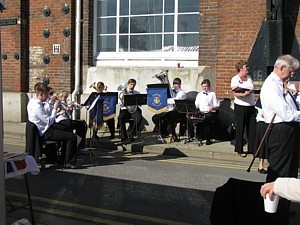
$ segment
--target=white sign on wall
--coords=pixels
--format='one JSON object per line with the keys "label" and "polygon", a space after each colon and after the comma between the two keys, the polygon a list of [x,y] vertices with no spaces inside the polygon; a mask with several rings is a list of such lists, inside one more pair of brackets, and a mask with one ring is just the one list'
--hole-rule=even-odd
{"label": "white sign on wall", "polygon": [[53,44],[53,54],[60,54],[60,44]]}

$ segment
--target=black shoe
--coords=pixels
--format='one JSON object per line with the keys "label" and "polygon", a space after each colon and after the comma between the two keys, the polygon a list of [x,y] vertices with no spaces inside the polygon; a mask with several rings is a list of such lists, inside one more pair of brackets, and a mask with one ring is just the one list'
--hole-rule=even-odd
{"label": "black shoe", "polygon": [[207,140],[205,144],[207,145],[211,145],[213,142],[211,140]]}
{"label": "black shoe", "polygon": [[115,135],[110,135],[110,139],[115,139]]}
{"label": "black shoe", "polygon": [[78,165],[74,163],[68,163],[65,165],[65,169],[77,169],[82,168],[81,165]]}
{"label": "black shoe", "polygon": [[174,136],[173,134],[173,138],[174,142],[180,142],[180,140],[176,135]]}
{"label": "black shoe", "polygon": [[258,172],[262,174],[267,174],[267,172],[264,168],[260,169],[258,167]]}

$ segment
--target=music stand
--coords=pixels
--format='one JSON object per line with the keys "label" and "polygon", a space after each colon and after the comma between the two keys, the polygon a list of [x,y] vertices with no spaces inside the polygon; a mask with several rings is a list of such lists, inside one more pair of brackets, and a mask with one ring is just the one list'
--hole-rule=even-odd
{"label": "music stand", "polygon": [[[137,107],[141,105],[146,105],[147,103],[147,94],[127,94],[129,95],[124,95],[124,106],[137,106]],[[138,130],[137,117],[136,119],[135,123],[136,125],[135,127],[136,135]],[[142,137],[141,140],[143,141]]]}
{"label": "music stand", "polygon": [[[175,98],[175,102],[176,108],[179,113],[183,113],[188,114],[188,113],[193,114],[199,114],[199,109],[197,109],[195,105],[195,101],[194,99],[176,100]],[[204,117],[200,119],[192,119],[192,123],[193,123],[195,139],[197,140],[196,135],[197,128],[196,126],[198,123],[203,121]],[[191,141],[188,137],[185,141],[185,144],[190,141]],[[186,117],[186,122],[188,127],[188,117]],[[189,134],[188,135],[189,137]]]}

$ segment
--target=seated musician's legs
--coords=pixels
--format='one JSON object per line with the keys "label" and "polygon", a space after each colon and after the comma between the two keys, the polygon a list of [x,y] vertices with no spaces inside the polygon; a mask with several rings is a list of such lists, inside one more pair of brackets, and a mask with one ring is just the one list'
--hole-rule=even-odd
{"label": "seated musician's legs", "polygon": [[203,124],[204,128],[204,132],[206,141],[207,146],[208,145],[212,144],[211,138],[212,140],[213,136],[213,125],[216,121],[216,113],[206,113],[205,118],[205,120]]}
{"label": "seated musician's legs", "polygon": [[76,159],[77,157],[77,139],[76,134],[75,134],[71,131],[66,131],[58,130],[52,127],[50,127],[43,136],[44,140],[49,141],[61,141],[65,142],[66,146],[65,153],[65,162],[67,167],[71,168],[75,168]]}
{"label": "seated musician's legs", "polygon": [[178,122],[179,113],[175,111],[171,111],[167,113],[167,129],[169,133],[174,139],[174,141],[178,141],[178,140],[175,129],[176,129],[177,122]]}
{"label": "seated musician's legs", "polygon": [[82,139],[78,147],[80,149],[85,148],[86,140],[87,126],[85,121],[77,120],[72,120],[72,128],[75,129],[75,133],[80,137],[82,138]]}
{"label": "seated musician's legs", "polygon": [[129,118],[130,120],[131,115],[130,114],[127,110],[120,110],[119,116],[118,119],[119,127],[121,135],[121,140],[125,140],[129,138],[128,137],[126,129],[126,123]]}
{"label": "seated musician's legs", "polygon": [[107,119],[109,120],[105,121],[109,129],[110,133],[110,137],[111,139],[115,138],[115,123],[114,118],[110,118],[112,119]]}
{"label": "seated musician's legs", "polygon": [[180,113],[179,115],[180,121],[180,125],[179,132],[180,136],[184,136],[186,132],[187,127],[187,123],[186,114],[184,113]]}
{"label": "seated musician's legs", "polygon": [[137,110],[135,112],[131,114],[131,118],[133,119],[133,126],[131,126],[131,133],[130,131],[131,137],[132,137],[136,135],[137,135],[136,132],[140,132],[140,127],[142,120],[142,112],[140,108],[137,108]]}
{"label": "seated musician's legs", "polygon": [[153,122],[156,126],[158,130],[160,135],[164,136],[168,136],[167,125],[167,121],[166,117],[167,113],[165,112],[162,113],[153,115],[152,120]]}

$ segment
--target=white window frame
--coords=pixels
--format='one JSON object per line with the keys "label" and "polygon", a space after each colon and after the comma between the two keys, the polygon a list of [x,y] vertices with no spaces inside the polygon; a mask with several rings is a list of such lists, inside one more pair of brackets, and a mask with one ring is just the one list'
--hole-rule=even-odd
{"label": "white window frame", "polygon": [[[97,52],[97,1],[99,0],[94,0],[94,33],[93,44],[94,58],[95,66],[153,66],[162,67],[160,66],[169,67],[173,67],[178,65],[179,62],[181,66],[188,67],[198,67],[199,47],[200,46],[196,46],[196,51],[187,52],[187,51],[160,52]],[[178,13],[178,2],[179,1],[175,0],[174,27],[174,48],[177,49],[177,36],[181,33],[177,31],[178,19],[178,15],[183,14],[185,15],[190,14],[196,14],[194,13]],[[120,4],[120,0],[117,0],[117,13],[116,28],[117,26],[116,35],[116,49],[119,49],[119,24]],[[164,17],[165,13],[163,11],[162,14],[151,14],[151,16],[162,15],[163,23],[164,25]],[[185,34],[191,33],[195,34],[195,32],[185,32]],[[128,15],[128,17],[132,17],[137,15]],[[164,32],[164,26],[162,29],[162,35]]]}

